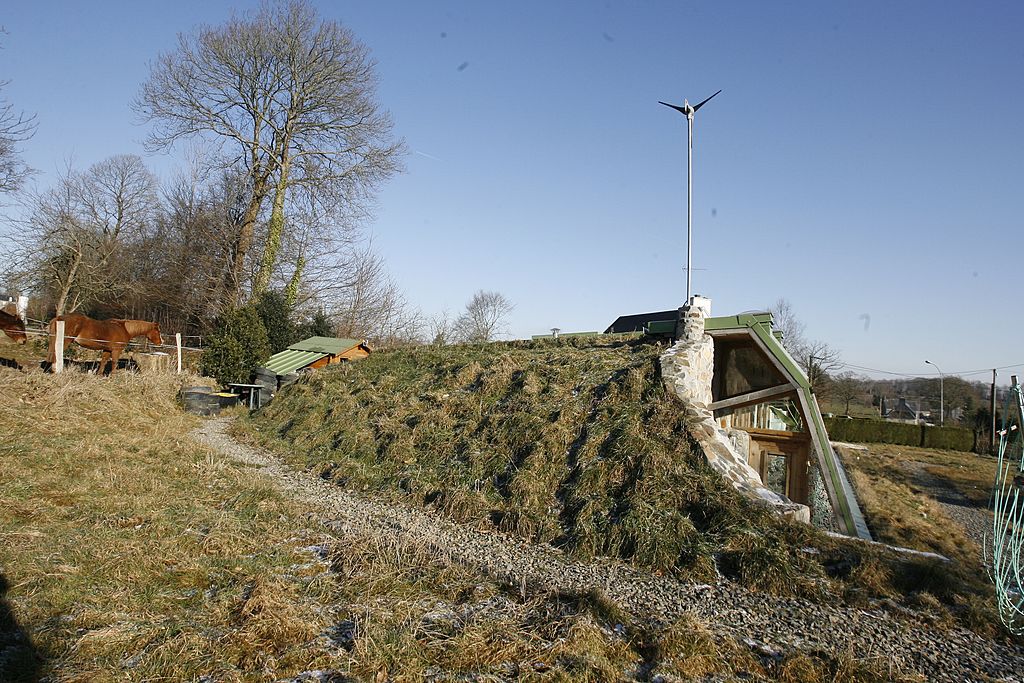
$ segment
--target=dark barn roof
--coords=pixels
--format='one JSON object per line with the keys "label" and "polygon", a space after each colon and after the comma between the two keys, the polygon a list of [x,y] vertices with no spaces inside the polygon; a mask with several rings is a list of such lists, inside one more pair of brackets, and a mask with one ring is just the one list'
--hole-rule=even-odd
{"label": "dark barn roof", "polygon": [[604,331],[606,334],[615,333],[642,332],[645,325],[655,321],[677,320],[679,310],[675,309],[666,311],[620,316]]}

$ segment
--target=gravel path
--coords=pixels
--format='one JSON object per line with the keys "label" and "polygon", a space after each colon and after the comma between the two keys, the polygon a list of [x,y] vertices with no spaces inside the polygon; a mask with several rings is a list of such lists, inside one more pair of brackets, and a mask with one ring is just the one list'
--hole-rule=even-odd
{"label": "gravel path", "polygon": [[928,471],[926,463],[915,461],[906,461],[901,464],[909,473],[918,487],[938,504],[947,515],[963,528],[969,538],[977,544],[980,551],[983,547],[986,532],[991,533],[993,522],[993,515],[989,510],[977,507],[974,503],[944,480]]}
{"label": "gravel path", "polygon": [[342,489],[318,477],[291,468],[266,451],[237,444],[227,433],[227,419],[207,420],[195,434],[197,440],[234,459],[260,467],[284,489],[310,505],[329,527],[391,536],[402,542],[425,543],[436,550],[440,558],[474,568],[506,584],[569,591],[583,591],[596,587],[639,617],[669,621],[687,614],[695,616],[715,634],[740,640],[750,639],[781,653],[791,650],[841,652],[852,650],[859,659],[876,658],[889,664],[893,672],[918,672],[931,681],[1024,681],[1024,648],[987,640],[965,629],[935,630],[909,612],[900,617],[889,611],[824,605],[796,598],[779,598],[752,593],[728,582],[712,585],[694,584],[654,575],[613,560],[577,561],[548,546],[536,545],[502,534],[480,532],[423,511],[389,503]]}

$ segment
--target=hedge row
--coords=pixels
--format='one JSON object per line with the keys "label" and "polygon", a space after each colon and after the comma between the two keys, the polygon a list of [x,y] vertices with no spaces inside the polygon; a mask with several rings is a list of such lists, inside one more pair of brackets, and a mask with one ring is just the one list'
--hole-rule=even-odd
{"label": "hedge row", "polygon": [[901,423],[867,419],[824,418],[825,423],[830,439],[838,441],[883,443],[965,451],[972,451],[975,446],[974,432],[970,429],[959,427],[943,427]]}

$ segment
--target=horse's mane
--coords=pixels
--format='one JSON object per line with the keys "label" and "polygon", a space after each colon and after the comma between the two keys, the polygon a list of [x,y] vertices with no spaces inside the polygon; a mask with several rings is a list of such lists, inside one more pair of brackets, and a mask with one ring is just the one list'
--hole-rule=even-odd
{"label": "horse's mane", "polygon": [[109,322],[117,323],[123,326],[131,337],[142,336],[154,329],[159,329],[158,323],[148,321],[128,319],[109,319]]}

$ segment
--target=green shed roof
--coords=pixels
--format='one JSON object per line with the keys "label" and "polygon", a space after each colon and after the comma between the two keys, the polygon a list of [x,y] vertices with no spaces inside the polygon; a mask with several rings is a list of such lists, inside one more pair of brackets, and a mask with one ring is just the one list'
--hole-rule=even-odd
{"label": "green shed roof", "polygon": [[284,375],[305,367],[329,354],[321,352],[297,350],[289,348],[272,356],[263,366],[267,369],[274,371],[277,375]]}
{"label": "green shed roof", "polygon": [[323,354],[338,355],[343,353],[362,343],[361,340],[314,336],[289,346],[287,350],[306,351],[314,351]]}

